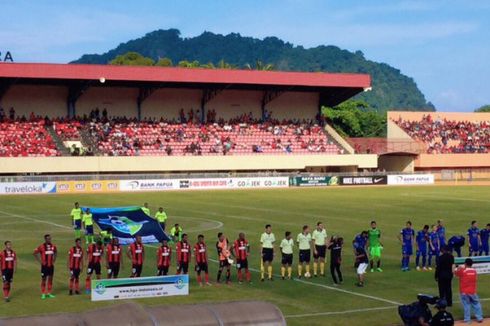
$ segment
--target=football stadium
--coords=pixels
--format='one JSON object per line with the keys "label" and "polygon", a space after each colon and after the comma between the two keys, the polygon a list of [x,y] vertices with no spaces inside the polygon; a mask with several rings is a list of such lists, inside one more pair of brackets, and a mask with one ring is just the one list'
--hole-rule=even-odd
{"label": "football stadium", "polygon": [[[468,309],[474,322],[490,325],[489,199],[490,195],[490,112],[424,111],[394,108],[380,113],[384,132],[365,137],[338,128],[339,120],[328,113],[375,91],[377,78],[368,71],[292,71],[288,69],[246,69],[242,67],[188,67],[180,65],[15,62],[11,53],[0,65],[0,262],[3,285],[3,300],[0,304],[0,325],[450,325],[468,322]],[[439,317],[446,323],[433,323]]]}

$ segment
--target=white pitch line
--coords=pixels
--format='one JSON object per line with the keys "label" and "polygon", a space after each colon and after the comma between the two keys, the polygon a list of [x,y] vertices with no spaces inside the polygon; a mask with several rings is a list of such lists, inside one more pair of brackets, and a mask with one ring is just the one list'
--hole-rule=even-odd
{"label": "white pitch line", "polygon": [[386,306],[382,307],[369,308],[357,309],[340,311],[326,312],[313,313],[303,314],[285,315],[284,317],[287,318],[297,318],[308,317],[321,316],[338,315],[354,313],[363,312],[382,310],[385,310],[397,308],[397,306]]}
{"label": "white pitch line", "polygon": [[0,211],[0,213],[7,215],[11,217],[15,217],[23,219],[32,221],[37,222],[43,223],[55,226],[60,228],[72,230],[72,228],[65,225],[63,225],[47,221],[34,218],[28,217],[24,215],[20,215],[7,212],[3,211]]}
{"label": "white pitch line", "polygon": [[[360,293],[347,290],[335,287],[333,287],[317,283],[302,280],[297,278],[293,278],[293,281],[296,281],[305,284],[313,286],[315,286],[327,289],[352,295],[361,297],[392,304],[397,306],[402,305],[402,303],[378,297]],[[260,273],[260,271],[254,268],[249,268],[249,270],[255,272]],[[208,260],[218,263],[218,261],[214,259],[208,258]],[[280,275],[276,274],[273,275],[276,277],[281,277]]]}

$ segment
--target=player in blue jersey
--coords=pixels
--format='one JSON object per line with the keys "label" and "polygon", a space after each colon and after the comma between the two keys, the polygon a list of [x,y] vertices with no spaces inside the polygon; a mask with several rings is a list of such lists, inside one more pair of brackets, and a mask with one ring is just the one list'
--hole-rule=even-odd
{"label": "player in blue jersey", "polygon": [[400,233],[398,236],[402,246],[402,250],[401,271],[409,271],[410,257],[413,253],[414,236],[415,236],[414,230],[413,230],[411,221],[406,221],[406,227],[400,231]]}
{"label": "player in blue jersey", "polygon": [[479,251],[480,256],[483,255],[488,256],[489,254],[489,245],[490,227],[490,223],[488,223],[484,229],[480,230],[480,242],[481,240],[480,253]]}
{"label": "player in blue jersey", "polygon": [[477,225],[477,221],[473,220],[471,223],[471,227],[468,230],[467,234],[469,241],[469,256],[478,256],[479,252],[480,242],[480,230],[479,230]]}
{"label": "player in blue jersey", "polygon": [[363,231],[359,234],[357,234],[352,242],[354,250],[358,248],[359,247],[365,248],[367,243],[368,236],[368,232],[367,231]]}
{"label": "player in blue jersey", "polygon": [[[416,253],[416,268],[419,272],[422,268],[425,272],[427,270],[426,263],[427,263],[428,243],[429,237],[428,235],[429,225],[424,225],[423,229],[417,232],[416,239],[417,250]],[[420,257],[422,257],[422,267],[420,264]]]}
{"label": "player in blue jersey", "polygon": [[438,257],[439,257],[440,249],[439,237],[437,231],[437,226],[432,224],[431,229],[432,230],[429,234],[429,244],[430,248],[428,258],[428,269],[432,271],[432,258],[435,257],[435,265],[437,265]]}
{"label": "player in blue jersey", "polygon": [[437,223],[437,231],[439,238],[439,243],[441,248],[446,245],[446,230],[443,223],[443,220],[438,220]]}
{"label": "player in blue jersey", "polygon": [[458,258],[462,256],[461,249],[464,246],[465,242],[465,237],[462,235],[457,235],[452,237],[448,240],[448,245],[451,252],[452,254],[453,250],[457,253]]}

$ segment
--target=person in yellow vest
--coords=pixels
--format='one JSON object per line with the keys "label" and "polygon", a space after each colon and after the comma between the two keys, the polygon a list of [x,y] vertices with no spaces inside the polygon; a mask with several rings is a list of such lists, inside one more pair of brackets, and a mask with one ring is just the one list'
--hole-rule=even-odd
{"label": "person in yellow vest", "polygon": [[72,224],[75,232],[75,238],[79,238],[81,237],[82,219],[82,210],[80,207],[78,202],[75,202],[74,206],[75,206],[71,211],[70,215],[71,215],[72,220]]}
{"label": "person in yellow vest", "polygon": [[261,262],[261,281],[264,281],[265,271],[266,266],[267,268],[268,278],[271,282],[273,280],[272,275],[272,263],[274,256],[274,249],[275,237],[272,232],[272,228],[270,224],[265,225],[265,232],[261,236],[260,240],[262,257]]}
{"label": "person in yellow vest", "polygon": [[177,242],[182,241],[183,230],[182,226],[181,228],[177,222],[174,227],[172,227],[170,231],[170,235],[172,238],[173,242]]}
{"label": "person in yellow vest", "polygon": [[108,229],[100,231],[100,237],[104,245],[107,245],[112,242],[113,237],[112,232],[112,228],[108,228]]}
{"label": "person in yellow vest", "polygon": [[158,222],[164,231],[165,231],[165,224],[167,219],[167,215],[166,214],[163,210],[163,207],[159,207],[159,208],[155,215],[155,218]]}
{"label": "person in yellow vest", "polygon": [[151,216],[151,213],[149,208],[148,203],[145,202],[143,206],[142,208],[141,206],[141,209],[146,215]]}
{"label": "person in yellow vest", "polygon": [[85,236],[86,244],[94,243],[94,236],[93,221],[93,217],[91,212],[89,208],[86,208],[85,212],[83,215],[83,219],[82,223],[85,230]]}
{"label": "person in yellow vest", "polygon": [[290,281],[292,277],[292,273],[293,255],[294,241],[291,236],[291,232],[286,230],[285,234],[285,238],[281,241],[280,246],[281,251],[282,255],[281,268],[281,276],[283,280],[285,279],[286,269],[287,269],[288,278]]}
{"label": "person in yellow vest", "polygon": [[313,248],[314,254],[313,273],[316,278],[317,276],[318,262],[320,266],[320,275],[325,277],[325,263],[326,257],[327,237],[327,233],[322,222],[317,222],[317,227],[312,233],[312,238],[314,247]]}
{"label": "person in yellow vest", "polygon": [[302,276],[302,270],[305,266],[305,275],[304,273],[305,278],[309,278],[310,276],[311,246],[312,238],[307,225],[304,225],[302,233],[299,233],[297,237],[297,241],[299,249],[298,277],[301,278]]}

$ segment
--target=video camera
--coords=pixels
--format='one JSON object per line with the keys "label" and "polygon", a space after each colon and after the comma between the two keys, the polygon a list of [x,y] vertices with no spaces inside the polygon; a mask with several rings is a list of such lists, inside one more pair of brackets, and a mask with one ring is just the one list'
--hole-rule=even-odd
{"label": "video camera", "polygon": [[403,305],[398,307],[398,312],[405,326],[420,325],[420,318],[427,322],[432,319],[432,314],[429,305],[435,305],[439,299],[439,297],[426,294],[417,294],[417,301],[407,305]]}

